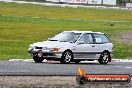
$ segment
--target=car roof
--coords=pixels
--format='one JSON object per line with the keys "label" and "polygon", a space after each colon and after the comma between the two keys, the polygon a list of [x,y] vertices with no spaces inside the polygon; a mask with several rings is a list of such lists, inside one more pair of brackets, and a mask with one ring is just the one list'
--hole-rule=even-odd
{"label": "car roof", "polygon": [[65,31],[63,32],[68,32],[81,33],[94,33],[99,34],[103,34],[105,33],[99,32],[87,31],[83,31],[74,30],[70,31]]}

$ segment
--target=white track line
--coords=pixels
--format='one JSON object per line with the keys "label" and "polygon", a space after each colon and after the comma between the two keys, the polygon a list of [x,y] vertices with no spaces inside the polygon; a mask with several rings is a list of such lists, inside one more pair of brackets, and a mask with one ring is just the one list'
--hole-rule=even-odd
{"label": "white track line", "polygon": [[111,61],[116,62],[132,62],[132,60],[128,59],[114,59]]}
{"label": "white track line", "polygon": [[[11,59],[8,61],[14,61],[12,62],[16,61],[29,62],[34,62],[34,60],[32,59]],[[112,59],[112,62],[132,62],[132,60],[126,59]],[[95,62],[99,62],[96,60],[94,61],[82,61],[82,63],[89,63],[92,62],[90,63]],[[47,60],[49,61],[45,60],[42,62],[56,62],[58,61]]]}

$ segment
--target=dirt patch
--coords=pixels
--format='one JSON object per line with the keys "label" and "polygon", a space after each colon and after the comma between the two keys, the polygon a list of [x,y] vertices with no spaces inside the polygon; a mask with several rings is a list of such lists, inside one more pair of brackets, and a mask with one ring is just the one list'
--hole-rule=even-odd
{"label": "dirt patch", "polygon": [[128,45],[132,45],[132,31],[130,31],[128,32],[122,33],[118,38],[117,40],[120,44],[120,42]]}
{"label": "dirt patch", "polygon": [[96,83],[92,84],[94,83],[83,85],[78,85],[76,81],[76,76],[0,76],[0,88],[131,88],[131,86],[132,82],[131,82],[128,84],[115,84],[105,83],[103,84],[104,83],[98,84],[100,83]]}

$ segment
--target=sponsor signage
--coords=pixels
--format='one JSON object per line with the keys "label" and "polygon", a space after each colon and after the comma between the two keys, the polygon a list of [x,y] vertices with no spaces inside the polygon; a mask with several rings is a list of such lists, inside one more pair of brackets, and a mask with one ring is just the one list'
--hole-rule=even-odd
{"label": "sponsor signage", "polygon": [[87,0],[74,0],[74,3],[82,3],[87,4]]}
{"label": "sponsor signage", "polygon": [[126,6],[128,8],[132,8],[132,3],[127,3]]}
{"label": "sponsor signage", "polygon": [[79,68],[79,76],[77,76],[76,80],[78,84],[83,85],[81,84],[92,83],[106,83],[104,82],[109,83],[130,83],[131,80],[130,75],[126,74],[88,74],[86,75],[85,71],[83,69]]}
{"label": "sponsor signage", "polygon": [[[116,0],[47,0],[45,1],[54,2],[59,2],[72,3],[81,3],[84,4],[82,3],[87,4],[103,4],[112,5],[116,5]],[[130,3],[129,3],[126,5],[132,7],[132,4]]]}
{"label": "sponsor signage", "polygon": [[47,0],[45,1],[54,2],[59,2],[59,0]]}
{"label": "sponsor signage", "polygon": [[102,2],[102,0],[88,0],[88,4],[101,4]]}
{"label": "sponsor signage", "polygon": [[103,4],[112,5],[116,5],[116,0],[103,0]]}
{"label": "sponsor signage", "polygon": [[73,1],[75,0],[60,0],[60,2],[71,3],[75,2]]}

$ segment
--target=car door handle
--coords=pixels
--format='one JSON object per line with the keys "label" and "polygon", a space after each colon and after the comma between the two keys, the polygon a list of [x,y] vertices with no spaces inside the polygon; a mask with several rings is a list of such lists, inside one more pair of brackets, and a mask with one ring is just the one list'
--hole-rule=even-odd
{"label": "car door handle", "polygon": [[92,45],[92,47],[95,47],[95,45]]}

